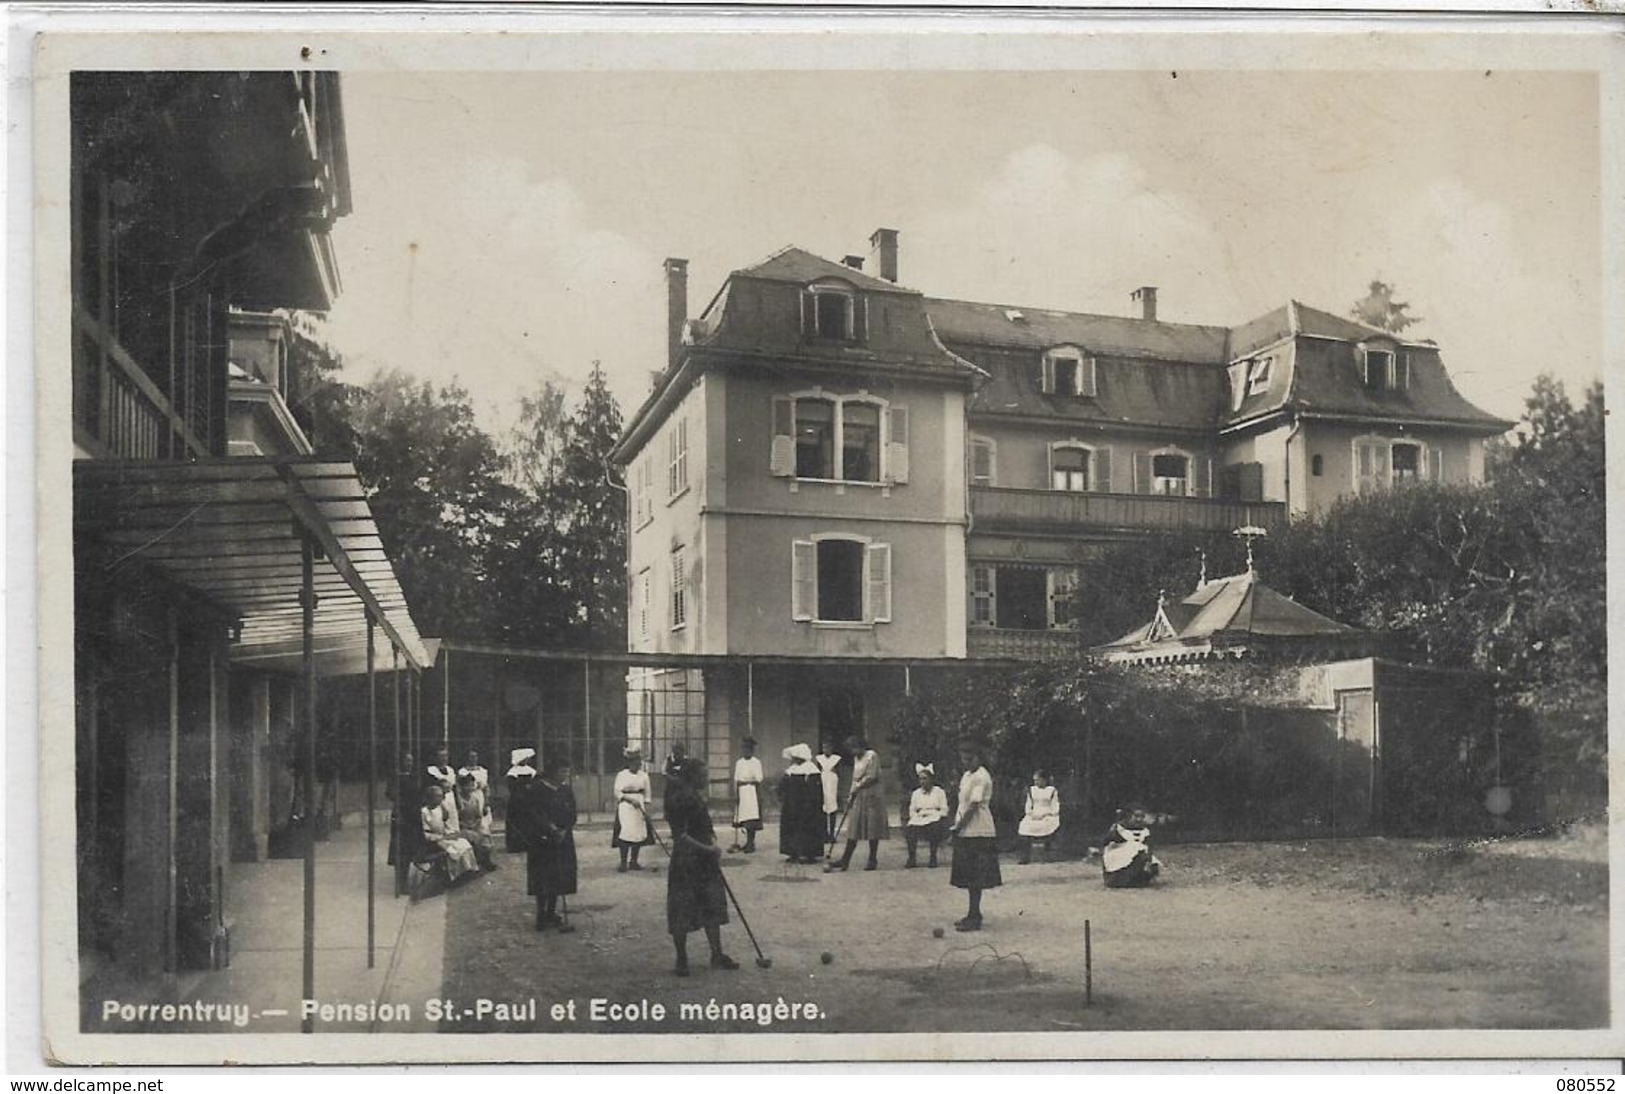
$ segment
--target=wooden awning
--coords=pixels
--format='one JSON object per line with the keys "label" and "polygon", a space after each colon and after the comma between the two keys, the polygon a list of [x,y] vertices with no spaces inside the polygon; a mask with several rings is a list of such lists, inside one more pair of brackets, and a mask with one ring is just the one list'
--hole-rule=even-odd
{"label": "wooden awning", "polygon": [[[88,537],[100,546],[104,566],[136,561],[201,594],[239,622],[239,634],[230,651],[233,663],[281,671],[300,671],[302,652],[302,548],[306,539],[316,546],[314,588],[317,598],[313,630],[318,674],[335,675],[365,671],[368,618],[375,621],[406,667],[427,668],[431,663],[381,540],[365,492],[352,465],[305,458],[240,458],[192,462],[83,460],[74,465],[74,537]],[[383,641],[379,643],[384,668],[391,661]]]}

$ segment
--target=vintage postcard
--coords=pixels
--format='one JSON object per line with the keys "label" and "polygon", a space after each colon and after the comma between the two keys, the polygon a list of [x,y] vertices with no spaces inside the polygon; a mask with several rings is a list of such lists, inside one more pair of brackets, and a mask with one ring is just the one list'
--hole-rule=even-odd
{"label": "vintage postcard", "polygon": [[1621,365],[1620,40],[1606,20],[1208,19],[870,13],[532,12],[400,22],[345,14],[47,24],[32,45],[42,762],[40,813],[45,1059],[70,1064],[1618,1056],[1622,1050],[1610,859],[1604,375]]}

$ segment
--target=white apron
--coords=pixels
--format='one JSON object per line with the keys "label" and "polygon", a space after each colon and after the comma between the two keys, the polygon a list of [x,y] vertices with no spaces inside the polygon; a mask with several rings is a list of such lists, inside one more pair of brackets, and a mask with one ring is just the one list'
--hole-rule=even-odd
{"label": "white apron", "polygon": [[814,758],[820,769],[822,793],[822,811],[826,814],[833,814],[839,811],[838,787],[839,777],[836,769],[841,761],[840,755],[826,755],[822,754]]}
{"label": "white apron", "polygon": [[755,757],[747,758],[742,757],[735,763],[734,778],[738,797],[734,819],[735,826],[761,819],[758,787],[764,776],[764,772],[760,759]]}
{"label": "white apron", "polygon": [[641,770],[635,773],[624,769],[617,774],[613,786],[615,796],[620,841],[631,844],[642,844],[648,840],[648,829],[645,811],[652,795],[648,773]]}

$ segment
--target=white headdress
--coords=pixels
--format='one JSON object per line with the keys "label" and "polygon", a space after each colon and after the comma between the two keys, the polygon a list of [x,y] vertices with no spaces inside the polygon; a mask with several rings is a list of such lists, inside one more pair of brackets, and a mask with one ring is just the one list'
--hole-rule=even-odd
{"label": "white headdress", "polygon": [[916,775],[930,774],[934,777],[935,773],[933,764],[928,763],[924,764],[917,763],[915,766]]}
{"label": "white headdress", "polygon": [[805,763],[811,762],[813,755],[809,746],[804,743],[797,743],[783,750],[783,759]]}

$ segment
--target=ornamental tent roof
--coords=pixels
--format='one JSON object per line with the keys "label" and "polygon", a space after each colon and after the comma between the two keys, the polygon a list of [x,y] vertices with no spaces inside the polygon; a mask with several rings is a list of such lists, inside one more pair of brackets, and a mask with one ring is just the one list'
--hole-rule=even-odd
{"label": "ornamental tent roof", "polygon": [[1133,662],[1188,660],[1256,655],[1262,652],[1295,654],[1320,653],[1332,647],[1341,653],[1369,644],[1369,635],[1309,609],[1263,584],[1253,570],[1241,574],[1203,583],[1195,592],[1176,603],[1160,603],[1152,621],[1095,650],[1108,661]]}

